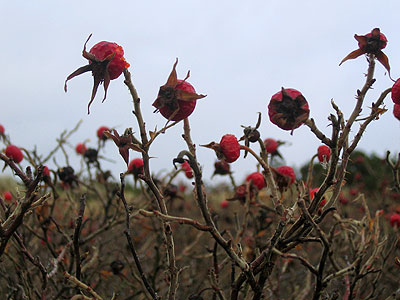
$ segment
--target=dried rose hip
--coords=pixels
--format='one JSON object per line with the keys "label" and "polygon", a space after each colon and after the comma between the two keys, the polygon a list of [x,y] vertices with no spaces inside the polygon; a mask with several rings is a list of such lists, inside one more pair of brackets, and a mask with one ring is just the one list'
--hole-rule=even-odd
{"label": "dried rose hip", "polygon": [[74,183],[77,183],[77,177],[74,173],[74,169],[72,167],[68,166],[64,167],[57,170],[57,174],[61,181],[69,186],[70,186]]}
{"label": "dried rose hip", "polygon": [[379,28],[375,28],[369,33],[365,35],[361,36],[355,34],[354,37],[358,42],[359,49],[355,50],[350,53],[341,61],[339,65],[346,61],[350,59],[354,59],[364,54],[374,54],[380,63],[386,68],[389,73],[390,71],[390,67],[389,62],[387,56],[380,50],[385,48],[387,44],[387,39],[385,35],[381,33]]}
{"label": "dried rose hip", "polygon": [[318,147],[317,152],[318,158],[321,163],[325,163],[329,161],[331,153],[331,149],[327,146],[326,145],[322,145]]}
{"label": "dried rose hip", "polygon": [[251,181],[254,186],[256,186],[260,191],[264,186],[265,188],[265,180],[263,174],[259,172],[254,172],[247,176],[246,181],[249,182]]}
{"label": "dried rose hip", "polygon": [[222,161],[216,161],[214,164],[215,169],[213,175],[225,175],[230,174],[230,164],[224,160]]}
{"label": "dried rose hip", "polygon": [[5,130],[4,126],[0,124],[0,135],[4,135]]}
{"label": "dried rose hip", "polygon": [[292,131],[300,126],[308,119],[309,115],[309,107],[307,102],[304,96],[300,92],[296,90],[291,88],[287,89],[282,88],[282,90],[273,95],[268,106],[268,111],[269,117],[272,123],[285,130],[290,130]]}
{"label": "dried rose hip", "polygon": [[112,271],[114,275],[117,275],[121,273],[121,272],[125,266],[125,265],[122,261],[117,259],[112,262],[111,262],[110,266]]}
{"label": "dried rose hip", "polygon": [[122,47],[115,43],[104,41],[100,42],[95,45],[87,52],[86,49],[86,45],[92,35],[90,35],[84,45],[83,54],[82,52],[83,57],[89,60],[89,64],[79,68],[68,76],[65,82],[64,90],[67,91],[67,81],[86,72],[91,71],[94,78],[94,83],[92,91],[91,99],[88,105],[88,115],[90,112],[90,106],[93,101],[97,91],[98,87],[102,83],[104,83],[104,93],[103,103],[106,98],[107,91],[110,81],[117,78],[122,74],[123,70],[131,66],[125,60],[123,56],[124,54]]}
{"label": "dried rose hip", "polygon": [[97,150],[93,148],[88,148],[90,149],[85,150],[84,155],[84,157],[87,163],[94,163],[98,161],[98,152]]}
{"label": "dried rose hip", "polygon": [[197,100],[206,97],[205,95],[197,94],[193,86],[185,80],[190,76],[189,72],[184,80],[177,80],[176,66],[178,62],[177,59],[165,85],[161,86],[156,100],[154,101],[153,106],[157,108],[156,112],[159,111],[166,119],[174,121],[180,121],[188,117],[194,110]]}
{"label": "dried rose hip", "polygon": [[23,160],[23,154],[21,150],[17,146],[13,145],[10,145],[6,147],[5,153],[7,157],[11,158],[14,162],[19,163]]}

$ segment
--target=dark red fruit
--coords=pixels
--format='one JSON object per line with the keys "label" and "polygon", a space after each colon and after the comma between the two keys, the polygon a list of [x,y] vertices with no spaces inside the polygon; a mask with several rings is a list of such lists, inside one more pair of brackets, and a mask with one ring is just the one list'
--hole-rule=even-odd
{"label": "dark red fruit", "polygon": [[240,144],[239,144],[237,139],[234,135],[230,134],[225,134],[222,138],[219,144],[223,155],[226,162],[231,163],[235,161],[239,158],[240,154]]}
{"label": "dark red fruit", "polygon": [[128,166],[128,172],[136,177],[138,177],[138,175],[140,175],[144,174],[144,168],[143,170],[144,164],[144,163],[142,159],[140,158],[136,158],[131,161]]}
{"label": "dark red fruit", "polygon": [[277,168],[276,167],[276,172],[285,177],[288,179],[288,183],[289,185],[294,183],[295,181],[295,175],[294,171],[291,167],[287,166],[281,166]]}
{"label": "dark red fruit", "polygon": [[276,153],[277,149],[279,145],[279,144],[275,139],[271,138],[268,138],[264,140],[264,145],[267,153],[273,154]]}
{"label": "dark red fruit", "polygon": [[50,171],[48,167],[46,166],[44,166],[42,176],[45,177],[49,177],[50,175]]}
{"label": "dark red fruit", "polygon": [[96,133],[97,137],[102,140],[106,140],[107,138],[106,134],[105,136],[104,133],[106,131],[110,131],[110,128],[109,128],[105,126],[100,126],[102,127],[99,127]]}
{"label": "dark red fruit", "polygon": [[391,215],[390,219],[390,223],[392,227],[396,226],[400,228],[400,214],[396,213],[395,213]]}
{"label": "dark red fruit", "polygon": [[319,145],[317,152],[319,161],[322,163],[325,163],[329,161],[331,153],[331,149],[327,146],[325,145],[321,145],[320,147]]}
{"label": "dark red fruit", "polygon": [[223,200],[220,204],[221,208],[225,209],[226,208],[229,206],[229,201],[225,200]]}
{"label": "dark red fruit", "polygon": [[4,126],[0,124],[0,135],[3,135],[5,131],[5,130]]}
{"label": "dark red fruit", "polygon": [[184,80],[177,80],[176,66],[178,62],[177,59],[165,85],[161,86],[157,98],[153,104],[162,115],[169,120],[176,121],[180,121],[188,117],[194,110],[197,100],[207,96],[196,94],[194,87],[185,80],[189,77],[189,72]]}
{"label": "dark red fruit", "polygon": [[17,146],[13,145],[8,145],[5,151],[6,156],[12,159],[14,162],[19,163],[23,160],[23,154],[21,150]]}
{"label": "dark red fruit", "polygon": [[[123,70],[129,67],[131,64],[127,63],[124,57],[124,53],[123,48],[119,45],[113,42],[101,41],[93,46],[90,50],[89,53],[93,54],[97,60],[103,61],[104,60],[111,55],[113,57],[109,63],[107,70],[109,74],[110,80],[116,79],[122,74]],[[89,58],[90,63],[94,63],[90,61]]]}
{"label": "dark red fruit", "polygon": [[182,163],[181,166],[182,170],[184,171],[187,178],[190,179],[194,177],[192,168],[191,168],[189,163],[187,162],[189,161],[184,161],[183,165]]}
{"label": "dark red fruit", "polygon": [[268,111],[269,117],[272,123],[285,130],[290,130],[292,131],[300,126],[308,119],[309,115],[309,107],[307,102],[304,96],[300,92],[296,90],[291,88],[287,89],[282,88],[282,90],[273,95],[268,106]]}
{"label": "dark red fruit", "polygon": [[254,172],[247,176],[246,181],[249,182],[251,181],[254,186],[256,186],[260,191],[264,186],[265,188],[265,182],[263,174],[259,172]]}
{"label": "dark red fruit", "polygon": [[80,143],[78,144],[77,144],[75,149],[77,154],[83,155],[86,151],[87,149],[85,145],[86,144]]}
{"label": "dark red fruit", "polygon": [[117,78],[122,74],[123,70],[131,66],[125,60],[123,56],[124,54],[122,47],[115,43],[103,41],[98,43],[91,48],[89,52],[86,51],[86,45],[91,36],[91,34],[84,45],[83,54],[82,52],[83,57],[89,60],[89,64],[79,68],[68,76],[65,82],[64,90],[67,91],[67,81],[77,76],[86,72],[91,71],[94,78],[94,83],[92,91],[91,99],[88,105],[88,115],[90,112],[90,106],[93,101],[97,91],[98,87],[101,83],[104,83],[104,90],[105,92],[103,101],[106,99],[107,91],[110,81]]}
{"label": "dark red fruit", "polygon": [[400,120],[400,104],[394,104],[393,113],[394,116],[399,120]]}
{"label": "dark red fruit", "polygon": [[392,101],[396,104],[400,104],[400,78],[398,79],[397,79],[395,83],[394,83],[392,87],[391,94]]}
{"label": "dark red fruit", "polygon": [[3,195],[4,199],[5,200],[8,202],[10,202],[12,199],[13,198],[11,193],[7,191],[6,193],[5,191]]}

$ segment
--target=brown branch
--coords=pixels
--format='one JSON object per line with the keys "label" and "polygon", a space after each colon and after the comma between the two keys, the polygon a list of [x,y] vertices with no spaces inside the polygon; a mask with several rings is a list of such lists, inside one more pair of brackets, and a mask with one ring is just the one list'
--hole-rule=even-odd
{"label": "brown branch", "polygon": [[76,263],[75,270],[76,270],[75,275],[78,280],[80,280],[81,274],[81,260],[79,246],[79,239],[81,231],[82,222],[85,209],[86,194],[83,194],[80,199],[80,205],[77,218],[75,223],[75,227],[73,239],[75,261],[75,265]]}
{"label": "brown branch", "polygon": [[103,300],[103,298],[99,295],[89,286],[79,280],[74,276],[65,271],[63,274],[68,280],[76,286],[85,291],[91,295],[97,300]]}
{"label": "brown branch", "polygon": [[199,230],[204,231],[211,231],[211,227],[200,223],[197,221],[189,218],[172,216],[168,215],[165,215],[160,212],[156,210],[153,210],[152,212],[144,210],[145,209],[140,209],[139,212],[142,215],[148,217],[153,217],[155,216],[160,218],[164,220],[164,221],[175,222],[181,224],[191,225],[192,226]]}
{"label": "brown branch", "polygon": [[130,213],[129,208],[127,202],[125,198],[125,182],[123,173],[120,174],[121,186],[119,194],[119,197],[123,203],[126,215],[126,228],[124,232],[129,246],[129,248],[133,257],[141,279],[144,285],[151,296],[155,300],[161,299],[150,285],[145,274],[133,243],[130,233]]}

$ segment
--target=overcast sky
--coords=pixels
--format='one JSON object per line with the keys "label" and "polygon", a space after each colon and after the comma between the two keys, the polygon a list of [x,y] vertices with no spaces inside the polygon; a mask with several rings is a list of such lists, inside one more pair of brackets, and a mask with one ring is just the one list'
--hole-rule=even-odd
{"label": "overcast sky", "polygon": [[[263,139],[270,137],[288,142],[280,148],[288,166],[299,167],[310,159],[320,144],[307,127],[303,126],[294,131],[293,136],[272,124],[268,119],[267,106],[271,96],[283,87],[299,89],[308,100],[312,117],[323,132],[330,136],[327,117],[333,111],[329,102],[333,98],[348,118],[355,103],[356,90],[362,87],[367,66],[365,56],[346,62],[339,67],[339,61],[358,46],[353,34],[364,35],[377,26],[387,36],[388,44],[384,51],[389,58],[394,79],[400,77],[400,45],[399,22],[400,1],[396,0],[378,2],[366,0],[312,1],[284,1],[280,0],[248,1],[173,1],[1,1],[0,22],[1,43],[0,120],[14,144],[30,149],[36,145],[39,153],[47,154],[56,144],[56,139],[63,130],[73,128],[79,120],[84,120],[78,132],[70,138],[71,146],[90,138],[87,146],[96,146],[96,129],[103,124],[121,131],[130,126],[137,132],[137,123],[133,116],[131,99],[121,77],[111,82],[106,102],[102,103],[103,91],[102,86],[91,107],[91,115],[86,114],[93,80],[89,72],[70,81],[68,93],[64,93],[63,87],[66,76],[87,62],[81,55],[83,45],[89,34],[93,34],[87,49],[103,39],[123,45],[126,60],[131,64],[130,71],[142,102],[142,109],[148,130],[163,126],[166,120],[159,114],[154,114],[152,104],[157,95],[159,87],[165,83],[175,60],[179,58],[178,77],[183,78],[188,70],[192,71],[190,81],[198,93],[207,94],[206,98],[199,100],[195,111],[190,118],[193,140],[197,145],[219,140],[226,133],[242,136],[242,125],[255,125],[258,111],[262,113],[261,135]],[[400,123],[392,115],[393,105],[389,96],[384,103],[390,111],[369,126],[360,145],[360,149],[383,156],[387,149],[396,154],[400,149]],[[151,167],[155,172],[172,167],[172,160],[184,147],[181,123],[157,139],[151,149]],[[368,94],[363,113],[370,113],[368,108],[381,92],[393,84],[380,64],[376,68],[374,89]],[[231,166],[239,182],[257,167],[253,157],[241,158]],[[116,175],[127,168],[111,140],[107,146],[105,155],[116,163],[105,163]],[[210,178],[216,158],[212,150],[198,147],[198,158],[204,169],[206,181]],[[80,168],[78,157],[72,152],[72,167]],[[57,155],[57,162],[61,165],[66,164],[62,155]],[[137,153],[131,151],[131,158],[138,157]]]}

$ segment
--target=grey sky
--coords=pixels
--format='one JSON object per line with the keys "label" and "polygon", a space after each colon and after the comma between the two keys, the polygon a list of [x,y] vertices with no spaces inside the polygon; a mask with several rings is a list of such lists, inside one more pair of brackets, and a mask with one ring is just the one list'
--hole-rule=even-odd
{"label": "grey sky", "polygon": [[[242,125],[255,125],[258,111],[262,113],[262,125],[260,131],[263,138],[271,137],[289,142],[280,149],[288,165],[298,167],[309,160],[320,144],[307,127],[303,126],[294,131],[293,136],[272,124],[268,119],[267,108],[270,97],[282,87],[295,88],[302,92],[309,103],[311,114],[322,131],[330,135],[327,118],[332,111],[329,101],[333,98],[347,117],[353,108],[355,91],[362,87],[367,66],[366,59],[361,57],[338,66],[342,58],[357,47],[354,33],[364,35],[377,26],[387,36],[388,44],[384,51],[389,58],[394,79],[400,76],[400,39],[398,24],[399,1],[277,1],[203,1],[3,1],[0,16],[0,31],[2,39],[1,60],[3,71],[1,75],[0,124],[4,125],[14,144],[31,149],[36,145],[39,153],[47,154],[56,144],[55,140],[64,129],[71,129],[82,118],[83,123],[79,131],[70,140],[72,146],[89,138],[88,146],[96,146],[96,130],[100,125],[114,126],[121,132],[128,126],[137,131],[130,97],[121,77],[111,82],[106,101],[102,104],[103,91],[102,86],[87,116],[87,109],[92,83],[92,75],[85,74],[70,81],[68,93],[64,93],[63,86],[66,76],[87,61],[81,57],[82,47],[89,34],[94,33],[87,48],[102,40],[116,42],[123,46],[133,79],[142,101],[142,108],[148,131],[163,126],[166,120],[159,114],[154,114],[152,104],[157,95],[159,87],[165,83],[176,57],[180,60],[176,71],[181,79],[191,69],[190,81],[198,93],[207,94],[206,98],[199,100],[195,111],[190,118],[193,140],[197,145],[219,140],[226,133],[242,136]],[[383,155],[387,149],[396,154],[399,150],[399,122],[392,115],[393,105],[389,97],[385,102],[389,111],[370,126],[360,144],[361,149]],[[157,171],[172,167],[172,160],[186,145],[181,137],[183,125],[178,125],[156,140],[151,150],[153,171]],[[364,106],[365,113],[381,91],[393,85],[382,66],[377,64],[375,76],[377,81]],[[231,166],[238,181],[255,170],[256,162],[252,157],[241,158]],[[215,155],[211,150],[198,147],[198,158],[204,169],[206,180],[212,174]],[[117,162],[105,164],[117,174],[126,168],[114,145],[110,140],[106,149],[106,155]],[[80,167],[77,157],[72,151],[73,167]],[[57,163],[64,165],[63,156],[57,155]],[[131,152],[131,158],[138,157],[137,153]]]}

